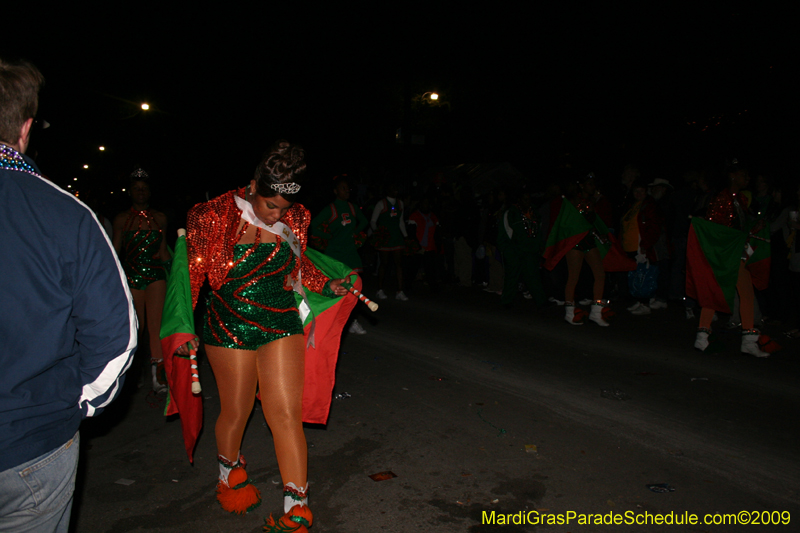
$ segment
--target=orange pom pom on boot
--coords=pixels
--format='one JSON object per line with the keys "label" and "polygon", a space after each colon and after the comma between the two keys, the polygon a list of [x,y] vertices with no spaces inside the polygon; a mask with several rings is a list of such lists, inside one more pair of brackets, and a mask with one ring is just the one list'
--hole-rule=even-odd
{"label": "orange pom pom on boot", "polygon": [[248,478],[245,468],[246,464],[243,457],[239,455],[239,460],[235,463],[220,454],[218,460],[220,467],[220,475],[216,490],[218,499],[223,509],[229,512],[240,514],[245,514],[259,506],[261,502],[261,496],[259,491]]}
{"label": "orange pom pom on boot", "polygon": [[308,529],[313,524],[313,516],[307,505],[307,496],[308,486],[298,488],[295,484],[290,482],[284,486],[284,508],[285,514],[276,521],[271,514],[267,520],[263,529],[266,533],[307,533]]}

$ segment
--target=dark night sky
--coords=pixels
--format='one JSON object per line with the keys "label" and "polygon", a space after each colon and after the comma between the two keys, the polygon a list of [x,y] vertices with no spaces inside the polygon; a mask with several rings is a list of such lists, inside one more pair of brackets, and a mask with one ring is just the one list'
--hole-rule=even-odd
{"label": "dark night sky", "polygon": [[[692,11],[610,9],[589,11],[560,7],[513,9],[496,3],[491,11],[455,7],[437,11],[422,4],[392,6],[388,16],[369,10],[321,12],[317,9],[235,8],[236,3],[211,11],[162,5],[156,7],[111,5],[102,13],[70,9],[58,14],[50,10],[16,38],[12,31],[2,34],[2,56],[23,56],[36,64],[48,79],[38,115],[53,124],[35,144],[43,170],[64,183],[83,161],[91,161],[95,180],[128,172],[134,163],[142,163],[174,185],[222,191],[245,183],[265,146],[280,136],[305,145],[318,176],[412,166],[510,160],[531,175],[542,174],[568,152],[583,164],[621,168],[627,158],[654,162],[746,153],[774,164],[796,147],[797,106],[792,88],[798,47],[795,27],[788,15],[759,8]],[[440,92],[448,107],[415,109],[410,99],[432,89]],[[402,123],[406,133],[425,133],[425,147],[396,146],[393,134]],[[147,100],[154,108],[147,115],[137,110],[135,103]],[[101,160],[95,148],[99,143],[109,147]]]}

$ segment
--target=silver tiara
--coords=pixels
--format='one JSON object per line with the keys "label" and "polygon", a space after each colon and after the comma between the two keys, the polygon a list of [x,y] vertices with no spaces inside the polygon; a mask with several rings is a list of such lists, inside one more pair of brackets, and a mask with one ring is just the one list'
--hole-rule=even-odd
{"label": "silver tiara", "polygon": [[298,193],[301,187],[300,185],[294,182],[290,182],[288,183],[281,183],[271,184],[270,187],[274,190],[280,194],[294,194]]}
{"label": "silver tiara", "polygon": [[149,176],[147,172],[141,168],[137,168],[131,175],[130,177],[133,178],[148,178]]}

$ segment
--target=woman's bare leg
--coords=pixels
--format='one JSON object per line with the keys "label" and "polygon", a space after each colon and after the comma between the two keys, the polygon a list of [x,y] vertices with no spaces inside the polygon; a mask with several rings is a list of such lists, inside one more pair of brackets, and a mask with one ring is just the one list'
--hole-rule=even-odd
{"label": "woman's bare leg", "polygon": [[145,325],[146,295],[145,291],[131,288],[131,293],[133,298],[135,311],[136,311],[137,319],[139,326],[139,332],[143,331]]}
{"label": "woman's bare leg", "polygon": [[245,427],[254,406],[258,378],[257,371],[257,351],[239,350],[206,345],[205,350],[215,376],[220,397],[221,411],[215,426],[218,453],[233,462],[237,461]]}
{"label": "woman's bare leg", "polygon": [[574,295],[576,286],[577,286],[585,253],[575,249],[572,249],[567,252],[565,257],[566,259],[568,271],[568,277],[565,289],[565,302],[574,302]]}
{"label": "woman's bare leg", "polygon": [[149,335],[149,341],[151,357],[151,361],[159,361],[163,359],[160,336],[160,332],[164,302],[166,293],[166,281],[162,280],[151,283],[144,292],[147,324]]}
{"label": "woman's bare leg", "polygon": [[598,248],[594,248],[585,253],[585,259],[592,271],[594,279],[593,292],[593,298],[595,301],[602,300],[605,280],[605,273],[602,262],[602,258]]}
{"label": "woman's bare leg", "polygon": [[398,284],[397,292],[403,291],[403,268],[402,261],[403,259],[402,254],[402,250],[396,250],[392,252],[392,253],[395,266]]}
{"label": "woman's bare leg", "polygon": [[752,330],[754,327],[754,291],[751,276],[749,272],[745,267],[745,263],[740,260],[737,284],[737,289],[740,300],[740,308],[741,326],[743,330]]}
{"label": "woman's bare leg", "polygon": [[702,308],[700,315],[699,324],[699,328],[704,329],[710,330],[712,325],[713,318],[715,314],[715,310],[710,308]]}
{"label": "woman's bare leg", "polygon": [[298,487],[307,487],[307,446],[302,424],[302,399],[303,395],[305,350],[303,335],[293,335],[272,342],[257,349],[257,372],[263,412],[266,420],[272,432],[279,467],[284,485],[292,482]]}

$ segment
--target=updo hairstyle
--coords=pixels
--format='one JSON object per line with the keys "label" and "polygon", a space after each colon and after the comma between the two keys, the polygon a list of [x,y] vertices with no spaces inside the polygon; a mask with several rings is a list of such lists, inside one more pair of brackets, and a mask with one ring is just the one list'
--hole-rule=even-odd
{"label": "updo hairstyle", "polygon": [[[279,140],[268,149],[255,171],[256,188],[254,192],[263,197],[269,198],[280,194],[270,186],[274,184],[295,183],[301,186],[306,167],[304,149],[285,140]],[[298,193],[291,194],[285,193],[280,195],[286,200],[293,202]]]}

